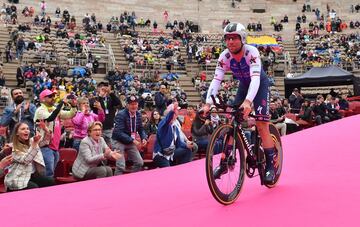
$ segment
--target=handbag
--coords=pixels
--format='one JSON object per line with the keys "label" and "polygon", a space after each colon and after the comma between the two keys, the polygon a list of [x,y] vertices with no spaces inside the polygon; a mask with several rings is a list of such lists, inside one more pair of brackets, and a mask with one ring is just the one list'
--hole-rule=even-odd
{"label": "handbag", "polygon": [[170,156],[174,154],[176,148],[175,146],[171,146],[167,148],[164,149],[161,142],[160,143],[160,139],[158,133],[156,133],[157,140],[160,146],[161,150],[162,153],[167,156]]}

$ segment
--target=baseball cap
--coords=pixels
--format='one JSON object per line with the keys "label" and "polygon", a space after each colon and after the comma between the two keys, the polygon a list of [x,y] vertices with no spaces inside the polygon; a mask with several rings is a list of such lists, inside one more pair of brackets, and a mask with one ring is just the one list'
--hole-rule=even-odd
{"label": "baseball cap", "polygon": [[48,89],[46,89],[42,91],[39,96],[41,102],[42,101],[43,101],[45,97],[49,96],[50,95],[57,93]]}
{"label": "baseball cap", "polygon": [[133,102],[138,102],[138,98],[134,95],[129,95],[131,96],[127,97],[127,103],[129,104]]}

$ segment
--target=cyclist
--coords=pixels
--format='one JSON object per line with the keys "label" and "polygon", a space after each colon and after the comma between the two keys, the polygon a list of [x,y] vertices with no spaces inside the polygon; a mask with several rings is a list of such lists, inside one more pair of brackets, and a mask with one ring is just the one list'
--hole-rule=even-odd
{"label": "cyclist", "polygon": [[[224,29],[224,37],[227,47],[221,54],[218,60],[214,78],[211,83],[207,93],[206,103],[211,104],[212,102],[211,95],[216,96],[222,81],[226,72],[231,70],[234,79],[239,80],[240,84],[237,93],[234,104],[241,104],[243,110],[245,120],[251,111],[253,103],[255,112],[257,129],[262,140],[262,144],[266,156],[265,181],[270,182],[274,181],[275,173],[274,160],[276,160],[276,154],[273,141],[270,134],[269,127],[269,122],[270,118],[269,111],[269,82],[266,74],[262,68],[260,56],[257,48],[246,44],[247,33],[245,27],[239,23],[229,23]],[[227,166],[223,162],[215,169],[214,174],[215,179],[219,178],[228,171]]]}

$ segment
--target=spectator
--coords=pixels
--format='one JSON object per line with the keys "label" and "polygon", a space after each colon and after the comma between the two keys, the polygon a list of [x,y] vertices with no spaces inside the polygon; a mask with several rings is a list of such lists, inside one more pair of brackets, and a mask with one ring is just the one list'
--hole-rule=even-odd
{"label": "spectator", "polygon": [[336,103],[336,98],[334,97],[333,96],[328,104],[327,102],[327,105],[328,115],[331,121],[341,119],[341,116],[339,112],[340,107],[338,103]]}
{"label": "spectator", "polygon": [[311,122],[312,118],[312,108],[308,99],[305,99],[300,112],[298,116],[301,119],[296,123],[299,123],[301,126],[301,122],[300,120],[305,121],[307,124]]}
{"label": "spectator", "polygon": [[206,112],[202,110],[200,110],[196,115],[191,128],[191,132],[193,140],[197,145],[199,149],[203,151],[206,150],[210,137],[213,131],[212,121],[211,120],[210,116],[210,112]]}
{"label": "spectator", "polygon": [[4,109],[3,115],[0,120],[0,125],[9,128],[11,135],[13,130],[16,123],[22,122],[26,123],[29,127],[29,128],[31,135],[34,135],[35,131],[34,130],[34,126],[33,121],[36,109],[36,106],[28,101],[30,100],[26,101],[24,99],[24,95],[21,89],[19,88],[15,88],[11,90],[11,96],[14,103],[8,106]]}
{"label": "spectator", "polygon": [[347,95],[348,94],[344,93],[342,94],[341,95],[341,99],[339,100],[339,104],[340,110],[349,110],[349,102],[347,100]]}
{"label": "spectator", "polygon": [[316,101],[315,105],[313,108],[313,110],[315,117],[316,124],[318,125],[329,122],[330,120],[330,118],[328,116],[327,108],[324,102],[324,98],[322,95],[318,95]]}
{"label": "spectator", "polygon": [[92,122],[97,121],[103,122],[105,119],[105,115],[104,111],[101,106],[100,102],[96,101],[94,104],[94,108],[98,109],[97,114],[90,112],[90,107],[88,98],[87,98],[82,97],[78,99],[78,109],[80,110],[72,120],[72,121],[74,125],[73,148],[79,151],[79,147],[82,140],[83,139],[87,136],[88,127]]}
{"label": "spectator", "polygon": [[118,152],[112,151],[107,145],[102,135],[102,123],[98,121],[93,121],[89,126],[87,130],[88,135],[81,141],[79,152],[72,168],[72,172],[75,178],[82,180],[94,179],[113,176],[112,168],[108,166],[103,161],[110,160],[118,160],[121,156]]}
{"label": "spectator", "polygon": [[270,105],[270,110],[271,120],[270,120],[280,132],[282,136],[286,135],[287,126],[286,125],[285,120],[285,116],[280,116],[276,108],[276,104],[273,102],[271,102]]}
{"label": "spectator", "polygon": [[185,131],[191,131],[191,128],[194,120],[196,116],[195,110],[195,106],[191,105],[190,104],[187,108],[187,114],[188,115],[184,116],[184,120],[182,126],[182,130]]}
{"label": "spectator", "polygon": [[4,176],[4,172],[5,168],[6,168],[12,164],[13,160],[13,158],[11,154],[12,150],[12,144],[5,144],[5,145],[0,152],[0,178]]}
{"label": "spectator", "polygon": [[108,83],[104,82],[100,82],[97,86],[97,96],[96,98],[91,100],[91,107],[95,114],[99,114],[98,109],[94,107],[95,100],[100,102],[101,106],[105,113],[105,119],[103,123],[103,132],[102,134],[106,142],[110,147],[111,144],[112,130],[113,132],[115,114],[119,107],[121,110],[123,107],[120,101],[120,100],[111,89],[110,85]]}
{"label": "spectator", "polygon": [[163,115],[167,105],[168,101],[167,94],[166,96],[167,90],[167,85],[163,84],[160,85],[160,89],[155,95],[155,106],[157,110],[162,115]]}
{"label": "spectator", "polygon": [[[25,123],[19,123],[15,125],[14,130],[12,142],[13,144],[13,151],[12,156],[14,161],[9,170],[9,173],[5,177],[4,181],[7,189],[7,191],[12,191],[42,187],[54,185],[54,179],[50,177],[44,176],[45,171],[45,164],[42,156],[40,150],[39,144],[42,136],[38,133],[32,138],[30,140],[30,133],[29,126]],[[46,126],[43,124],[44,128]]]}
{"label": "spectator", "polygon": [[186,141],[182,138],[181,134],[181,130],[175,125],[176,119],[178,115],[178,105],[175,101],[175,103],[168,106],[166,116],[159,124],[156,141],[155,143],[153,160],[156,166],[161,168],[164,167],[168,167],[171,165],[188,163],[191,159],[192,155],[191,149],[193,148],[193,143],[190,141]]}
{"label": "spectator", "polygon": [[145,128],[147,135],[156,134],[156,133],[158,129],[158,125],[161,119],[161,116],[159,112],[155,110],[151,112],[151,115],[150,120],[146,126]]}
{"label": "spectator", "polygon": [[304,99],[303,97],[297,88],[295,88],[289,98],[289,101],[292,114],[293,113],[299,113]]}
{"label": "spectator", "polygon": [[[41,143],[41,151],[44,159],[46,170],[46,176],[53,177],[55,168],[59,159],[59,155],[58,153],[60,141],[61,133],[61,128],[60,119],[71,119],[76,113],[76,104],[73,98],[70,103],[72,108],[69,110],[64,110],[64,105],[68,105],[68,101],[66,97],[55,107],[55,92],[46,89],[41,92],[39,96],[41,105],[35,112],[34,121],[41,120],[45,120],[47,123],[49,128],[52,129],[52,135],[51,139],[47,140],[43,137]],[[39,130],[42,135],[46,133],[44,130]]]}
{"label": "spectator", "polygon": [[[122,155],[120,159],[116,161],[115,175],[121,175],[125,170],[125,160],[124,153],[127,153],[128,158],[133,161],[132,172],[141,170],[143,164],[143,160],[140,154],[139,150],[137,146],[145,146],[147,142],[147,136],[143,127],[142,128],[141,114],[138,110],[138,98],[134,95],[130,95],[127,99],[127,108],[123,110],[119,111],[115,118],[115,125],[112,136],[113,144],[113,148],[119,150]],[[141,141],[138,141],[138,136],[140,136]]]}

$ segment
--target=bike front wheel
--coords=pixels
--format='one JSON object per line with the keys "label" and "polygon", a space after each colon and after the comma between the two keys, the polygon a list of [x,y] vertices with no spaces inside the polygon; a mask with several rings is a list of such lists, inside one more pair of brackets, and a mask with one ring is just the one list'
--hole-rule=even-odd
{"label": "bike front wheel", "polygon": [[206,175],[209,188],[214,198],[220,203],[224,205],[229,205],[236,201],[236,200],[240,194],[244,181],[246,165],[245,158],[244,147],[238,131],[234,136],[234,126],[228,124],[217,127],[212,135],[207,148],[206,155]]}

